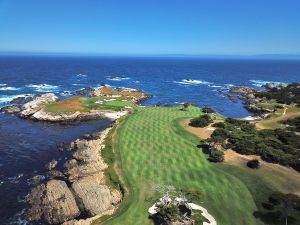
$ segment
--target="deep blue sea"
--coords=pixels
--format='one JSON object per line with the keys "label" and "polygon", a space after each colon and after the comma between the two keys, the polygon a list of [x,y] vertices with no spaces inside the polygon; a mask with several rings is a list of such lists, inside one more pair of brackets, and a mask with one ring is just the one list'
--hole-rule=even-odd
{"label": "deep blue sea", "polygon": [[[56,92],[62,99],[72,95],[74,91],[88,86],[96,88],[104,84],[116,87],[128,87],[140,89],[154,96],[142,104],[149,105],[154,105],[158,102],[164,104],[173,105],[185,102],[189,102],[201,106],[210,106],[226,116],[239,117],[244,117],[249,115],[240,102],[233,102],[223,96],[223,92],[234,86],[245,85],[260,88],[267,82],[287,83],[294,82],[300,82],[300,61],[277,60],[215,59],[184,58],[108,57],[90,57],[18,56],[0,56],[0,107],[8,104],[9,101],[18,96],[31,95],[49,92]],[[22,210],[25,206],[23,199],[32,186],[28,180],[34,175],[44,175],[45,171],[44,164],[53,159],[62,160],[65,155],[57,150],[57,145],[63,142],[67,143],[79,137],[83,134],[104,128],[109,125],[109,121],[93,121],[79,125],[69,126],[29,121],[10,115],[0,114],[0,224],[26,224],[21,218]]]}

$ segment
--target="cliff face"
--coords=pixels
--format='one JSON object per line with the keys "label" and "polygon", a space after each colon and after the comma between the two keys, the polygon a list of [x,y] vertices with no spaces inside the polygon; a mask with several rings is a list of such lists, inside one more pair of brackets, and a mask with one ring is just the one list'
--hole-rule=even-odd
{"label": "cliff face", "polygon": [[61,224],[67,222],[64,224],[89,224],[89,222],[84,220],[77,221],[76,218],[82,215],[89,217],[112,214],[120,202],[122,198],[120,191],[108,186],[104,175],[104,171],[107,167],[101,156],[101,151],[104,146],[103,142],[108,133],[111,128],[105,130],[94,135],[95,139],[91,140],[77,140],[71,143],[72,159],[68,160],[64,165],[65,169],[64,174],[68,180],[64,181],[55,179],[49,181],[45,184],[41,184],[34,188],[27,197],[27,201],[30,206],[26,213],[27,218],[33,221],[39,220],[47,222],[49,224]]}

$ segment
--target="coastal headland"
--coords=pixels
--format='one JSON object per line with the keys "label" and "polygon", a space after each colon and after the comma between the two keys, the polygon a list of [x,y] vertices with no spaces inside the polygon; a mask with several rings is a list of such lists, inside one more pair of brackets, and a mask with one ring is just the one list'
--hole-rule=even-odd
{"label": "coastal headland", "polygon": [[[172,187],[180,192],[194,205],[196,204],[213,218],[216,223],[224,225],[241,224],[248,225],[259,224],[263,225],[271,217],[275,218],[278,208],[274,208],[274,214],[269,214],[266,204],[273,205],[267,201],[277,193],[294,196],[294,201],[299,194],[298,172],[286,165],[280,165],[269,162],[265,162],[260,158],[261,168],[254,170],[246,166],[247,162],[259,156],[238,154],[234,149],[225,150],[225,161],[220,163],[213,163],[208,160],[209,156],[200,145],[203,141],[212,137],[215,129],[212,125],[201,128],[191,127],[189,123],[190,119],[209,114],[201,108],[188,104],[181,106],[165,106],[148,107],[138,106],[138,102],[150,96],[136,90],[115,90],[104,87],[94,92],[93,96],[79,96],[59,101],[53,94],[38,96],[23,104],[4,108],[3,111],[14,113],[29,119],[53,122],[74,122],[88,119],[106,117],[111,118],[114,122],[111,127],[102,132],[88,135],[71,143],[69,147],[72,157],[65,162],[64,171],[56,171],[54,162],[48,164],[49,172],[53,174],[52,179],[35,187],[26,198],[30,206],[27,212],[27,219],[42,221],[51,224],[80,225],[95,224],[131,225],[133,220],[135,224],[153,224],[154,220],[149,217],[148,210],[162,195],[159,187]],[[280,105],[284,104],[287,109],[298,110],[297,102],[281,103],[274,99],[268,99],[257,95],[254,99],[261,99],[254,104],[260,104],[262,100],[269,107],[270,102],[277,105],[273,111],[268,112],[267,116],[260,114],[260,120],[248,122],[258,124],[268,120],[281,109]],[[219,120],[214,123],[222,123],[227,120],[224,116],[212,115]],[[280,119],[275,122],[281,125],[286,124]],[[282,119],[296,118],[297,114]],[[177,224],[178,218],[170,224]],[[295,222],[299,219],[291,216]],[[202,224],[207,224],[204,219]]]}

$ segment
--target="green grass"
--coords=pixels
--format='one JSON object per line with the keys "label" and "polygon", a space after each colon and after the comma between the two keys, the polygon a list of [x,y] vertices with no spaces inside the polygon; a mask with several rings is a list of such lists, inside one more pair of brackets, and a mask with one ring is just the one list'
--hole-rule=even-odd
{"label": "green grass", "polygon": [[[181,111],[179,107],[146,107],[144,108],[137,108],[116,130],[116,135],[114,143],[120,168],[124,177],[123,178],[129,191],[126,194],[124,199],[116,213],[110,218],[105,218],[104,224],[123,225],[142,225],[153,224],[148,217],[147,209],[155,202],[152,201],[160,196],[154,191],[153,186],[158,185],[172,185],[177,189],[201,191],[203,198],[200,203],[215,217],[219,225],[258,225],[263,224],[253,216],[253,212],[256,210],[260,200],[266,197],[268,190],[262,181],[251,175],[247,176],[246,172],[225,165],[210,163],[200,149],[196,147],[199,142],[197,137],[185,131],[179,126],[178,121],[183,118],[189,118],[198,116],[202,112],[199,108],[191,107],[186,111]],[[256,194],[255,190],[260,192],[260,188],[264,190],[260,194]]]}
{"label": "green grass", "polygon": [[58,102],[52,103],[46,106],[47,110],[48,111],[54,113],[71,113],[77,111],[81,111],[83,112],[93,110],[109,110],[118,111],[125,107],[135,107],[136,105],[132,102],[125,100],[121,98],[113,98],[116,100],[110,101],[105,101],[110,99],[112,98],[104,97],[94,97],[90,98],[80,97],[71,97],[73,98],[66,99]]}

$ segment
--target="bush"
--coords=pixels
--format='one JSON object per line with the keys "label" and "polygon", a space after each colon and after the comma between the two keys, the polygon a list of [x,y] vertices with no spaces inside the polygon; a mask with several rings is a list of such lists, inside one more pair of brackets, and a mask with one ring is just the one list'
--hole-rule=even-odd
{"label": "bush", "polygon": [[209,124],[213,122],[213,121],[209,115],[205,114],[206,115],[203,115],[193,119],[191,119],[189,125],[195,127],[205,127],[209,125]]}
{"label": "bush", "polygon": [[202,110],[202,112],[207,113],[213,113],[216,111],[212,109],[213,108],[207,107],[203,107]]}
{"label": "bush", "polygon": [[258,160],[254,159],[255,160],[251,160],[247,162],[247,166],[250,168],[255,169],[259,168],[260,164],[260,162]]}
{"label": "bush", "polygon": [[215,150],[211,152],[209,158],[208,157],[209,161],[214,162],[223,162],[224,160],[224,153],[222,151],[218,150]]}
{"label": "bush", "polygon": [[179,209],[176,205],[172,204],[168,204],[170,205],[159,205],[158,208],[158,213],[157,213],[159,217],[166,221],[172,221],[170,222],[176,221],[179,217],[180,219],[180,213]]}

